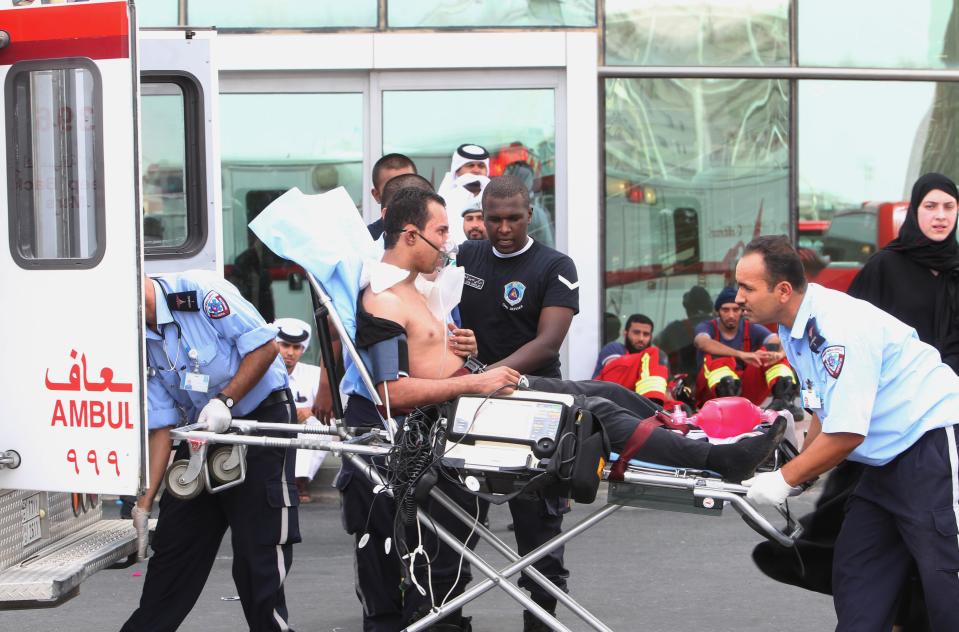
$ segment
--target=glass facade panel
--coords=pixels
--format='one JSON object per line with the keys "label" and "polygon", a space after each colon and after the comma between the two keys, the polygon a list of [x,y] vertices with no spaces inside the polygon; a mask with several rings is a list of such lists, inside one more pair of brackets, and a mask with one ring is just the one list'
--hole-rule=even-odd
{"label": "glass facade panel", "polygon": [[135,4],[136,8],[137,22],[139,27],[161,27],[174,26],[178,25],[179,0],[137,0]]}
{"label": "glass facade panel", "polygon": [[959,66],[959,43],[957,39],[959,16],[956,12],[956,0],[926,0],[919,2],[905,2],[866,0],[800,0],[798,6],[798,57],[801,65],[812,66],[907,68],[938,68]]}
{"label": "glass facade panel", "polygon": [[[913,183],[923,173],[935,170],[955,179],[959,176],[959,155],[955,150],[959,125],[959,83],[895,82],[803,81],[799,83],[799,171],[800,235],[811,277],[821,283],[844,290],[863,261],[895,236],[903,219]],[[818,225],[825,227],[819,240],[808,240]]]}
{"label": "glass facade panel", "polygon": [[[608,321],[617,318],[621,326],[631,313],[644,313],[655,322],[655,342],[669,354],[672,374],[695,372],[695,354],[691,346],[694,325],[711,313],[713,297],[734,280],[734,266],[745,244],[758,234],[788,233],[788,137],[789,83],[781,80],[679,79],[610,79],[606,81],[605,178],[605,309]],[[695,285],[706,290],[689,293]]]}
{"label": "glass facade panel", "polygon": [[525,179],[531,192],[534,216],[529,235],[548,245],[555,246],[555,95],[552,89],[388,91],[383,93],[383,153],[401,152],[413,159],[419,172],[439,189],[450,168],[451,156],[460,144],[473,143],[485,147],[491,154],[490,175],[515,174]]}
{"label": "glass facade panel", "polygon": [[388,23],[390,27],[482,27],[499,26],[518,27],[553,26],[588,27],[596,25],[596,0],[500,0],[496,2],[478,2],[474,0],[388,0]]}
{"label": "glass facade panel", "polygon": [[187,24],[194,26],[215,26],[219,28],[292,28],[296,29],[323,28],[377,27],[377,0],[352,0],[345,2],[326,0],[307,2],[299,2],[292,0],[273,0],[267,3],[260,0],[189,0],[187,6]]}
{"label": "glass facade panel", "polygon": [[144,81],[141,85],[141,144],[143,171],[142,175],[143,227],[146,248],[166,247],[177,248],[186,242],[188,235],[186,183],[186,157],[185,102],[182,89],[174,83],[152,83]]}
{"label": "glass facade panel", "polygon": [[768,65],[789,65],[789,0],[696,0],[678,3],[673,0],[605,0],[605,58],[608,65],[672,65],[679,66],[724,65],[745,66]]}
{"label": "glass facade panel", "polygon": [[[268,322],[280,317],[293,317],[312,322],[312,308],[308,287],[298,266],[274,256],[247,228],[247,224],[272,201],[294,186],[307,194],[322,193],[343,185],[358,206],[362,200],[363,98],[359,93],[327,94],[223,94],[220,98],[224,262],[226,275],[259,310]],[[303,361],[316,363],[318,345],[311,345]],[[316,231],[323,231],[322,218],[317,218]]]}
{"label": "glass facade panel", "polygon": [[[103,220],[102,141],[99,76],[90,62],[91,69],[72,67],[73,62],[26,62],[23,67],[14,65],[6,84],[8,103],[13,106],[7,114],[7,145],[9,161],[8,196],[11,215],[10,247],[15,260],[25,267],[60,267],[57,262],[91,262],[77,267],[90,267],[103,256]],[[47,63],[61,67],[29,69]]]}

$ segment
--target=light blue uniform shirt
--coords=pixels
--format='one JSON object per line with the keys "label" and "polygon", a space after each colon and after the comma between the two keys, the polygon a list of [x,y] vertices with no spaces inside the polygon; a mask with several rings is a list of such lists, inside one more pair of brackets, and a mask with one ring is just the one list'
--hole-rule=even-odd
{"label": "light blue uniform shirt", "polygon": [[[187,422],[194,422],[204,406],[232,380],[244,355],[275,339],[276,328],[266,324],[254,307],[242,297],[234,286],[212,273],[202,270],[156,278],[155,287],[159,285],[156,300],[158,334],[146,328],[146,348],[148,369],[148,427],[152,429],[176,425],[180,420],[181,409]],[[255,409],[271,392],[288,387],[288,377],[282,360],[278,355],[261,379],[232,409],[233,416],[239,418]],[[182,375],[194,370],[194,361],[188,357],[191,349],[196,351],[199,372],[209,376],[209,385],[206,393],[180,389]],[[164,294],[191,293],[199,311],[170,311]]]}
{"label": "light blue uniform shirt", "polygon": [[866,439],[848,456],[849,460],[875,466],[884,465],[909,448],[927,431],[959,423],[959,378],[941,359],[937,350],[919,339],[914,329],[869,303],[815,284],[809,284],[791,330],[780,325],[779,334],[789,361],[800,377],[800,387],[805,390],[811,386],[820,399],[820,408],[813,408],[821,420],[823,433],[843,432],[863,435]]}

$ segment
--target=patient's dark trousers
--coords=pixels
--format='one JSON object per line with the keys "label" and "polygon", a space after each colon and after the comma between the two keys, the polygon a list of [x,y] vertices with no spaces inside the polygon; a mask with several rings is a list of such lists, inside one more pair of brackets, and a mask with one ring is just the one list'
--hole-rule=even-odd
{"label": "patient's dark trousers", "polygon": [[[619,452],[633,434],[640,421],[654,415],[659,407],[650,400],[618,384],[601,381],[572,381],[550,378],[528,376],[530,389],[577,396],[579,405],[593,413],[602,425],[614,451]],[[664,465],[706,469],[706,459],[710,448],[708,442],[690,440],[677,433],[657,427],[635,457],[641,460]]]}

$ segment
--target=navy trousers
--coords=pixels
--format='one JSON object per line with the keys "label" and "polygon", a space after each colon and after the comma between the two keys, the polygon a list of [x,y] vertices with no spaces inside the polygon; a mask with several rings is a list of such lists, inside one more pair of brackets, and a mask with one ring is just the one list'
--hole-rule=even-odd
{"label": "navy trousers", "polygon": [[[289,629],[283,584],[292,564],[292,544],[300,541],[297,510],[298,498],[294,484],[294,450],[251,447],[247,453],[247,475],[243,484],[216,494],[203,493],[185,502],[165,493],[159,502],[160,513],[139,607],[124,624],[122,632],[163,632],[177,630],[200,596],[227,528],[231,529],[233,554],[232,573],[250,631],[276,631]],[[290,423],[295,417],[291,395],[288,402],[259,407],[248,416],[261,421]],[[180,444],[176,458],[189,458],[186,444]]]}
{"label": "navy trousers", "polygon": [[890,629],[896,612],[897,599],[908,577],[912,562],[916,563],[926,601],[930,626],[936,632],[951,632],[959,628],[959,454],[957,450],[959,425],[928,432],[914,445],[885,466],[867,467],[847,506],[847,512],[836,544],[833,566],[834,601],[838,619],[837,630],[843,632],[871,632]]}
{"label": "navy trousers", "polygon": [[[372,483],[348,461],[344,461],[335,483],[341,494],[341,512],[344,529],[355,538],[355,591],[362,605],[364,632],[399,632],[420,613],[429,609],[431,594],[421,595],[414,586],[403,586],[404,571],[394,529],[396,513],[395,502],[386,494],[374,494]],[[408,550],[415,548],[422,537],[423,546],[431,561],[429,573],[423,556],[417,558],[414,570],[419,585],[428,591],[432,583],[432,595],[438,605],[448,592],[452,598],[461,594],[472,578],[469,562],[462,559],[459,552],[442,543],[425,527],[418,529],[399,526],[405,536]],[[483,521],[488,511],[488,504],[470,495],[441,476],[436,485],[467,512]],[[461,541],[465,541],[472,528],[453,516],[444,508],[430,499],[423,507],[436,523],[442,525]],[[458,623],[461,614],[453,611],[443,622]],[[382,458],[376,457],[370,460],[376,467],[383,468]],[[365,535],[369,535],[365,547],[358,546]],[[471,548],[477,543],[478,535],[470,539]],[[387,539],[391,541],[390,549],[385,548]]]}

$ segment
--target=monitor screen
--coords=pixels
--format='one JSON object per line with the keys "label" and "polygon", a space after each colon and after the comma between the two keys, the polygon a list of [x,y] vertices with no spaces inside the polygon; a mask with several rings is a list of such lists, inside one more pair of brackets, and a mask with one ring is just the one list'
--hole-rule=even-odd
{"label": "monitor screen", "polygon": [[556,439],[561,423],[565,404],[559,402],[527,400],[512,398],[492,398],[488,399],[478,396],[464,396],[458,399],[451,433],[454,437],[471,436],[535,443],[539,438],[546,437]]}

